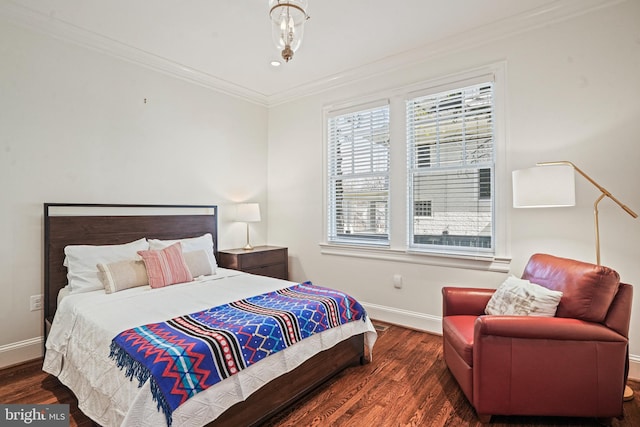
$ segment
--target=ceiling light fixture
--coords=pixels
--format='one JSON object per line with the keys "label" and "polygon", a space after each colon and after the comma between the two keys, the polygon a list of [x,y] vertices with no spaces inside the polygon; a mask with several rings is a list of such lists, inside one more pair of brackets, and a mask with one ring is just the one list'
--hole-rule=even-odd
{"label": "ceiling light fixture", "polygon": [[300,46],[303,36],[305,22],[310,18],[306,12],[307,0],[270,0],[270,18],[272,22],[272,35],[274,43],[278,49],[282,49],[281,53],[283,59],[287,62],[292,59],[294,53]]}

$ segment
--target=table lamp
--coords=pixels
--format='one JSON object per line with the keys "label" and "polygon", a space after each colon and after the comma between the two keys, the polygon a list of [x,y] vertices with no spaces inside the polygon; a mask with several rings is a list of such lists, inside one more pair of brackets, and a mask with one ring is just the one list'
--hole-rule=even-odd
{"label": "table lamp", "polygon": [[249,231],[249,222],[260,222],[261,220],[259,204],[257,203],[243,203],[236,206],[236,212],[235,221],[240,222],[246,222],[246,244],[243,249],[246,250],[252,250],[255,248],[250,244]]}

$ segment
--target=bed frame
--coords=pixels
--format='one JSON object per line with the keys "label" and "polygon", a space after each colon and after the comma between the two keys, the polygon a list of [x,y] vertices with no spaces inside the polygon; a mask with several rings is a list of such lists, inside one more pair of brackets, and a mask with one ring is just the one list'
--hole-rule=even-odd
{"label": "bed frame", "polygon": [[[199,236],[205,233],[211,233],[214,241],[214,254],[217,255],[217,205],[161,205],[44,203],[44,317],[45,339],[56,312],[58,292],[67,284],[66,269],[63,265],[65,246],[81,244],[96,245],[127,243],[143,237],[159,239],[174,239]],[[360,334],[344,341],[306,361],[303,365],[265,385],[246,400],[231,407],[213,422],[209,426],[238,425],[257,425],[282,410],[346,368],[364,363],[364,335]]]}

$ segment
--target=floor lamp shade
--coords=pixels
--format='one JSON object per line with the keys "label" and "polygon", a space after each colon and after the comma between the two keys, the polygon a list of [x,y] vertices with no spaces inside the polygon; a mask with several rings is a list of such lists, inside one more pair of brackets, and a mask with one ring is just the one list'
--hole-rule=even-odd
{"label": "floor lamp shade", "polygon": [[512,172],[513,193],[513,208],[558,207],[564,207],[575,206],[575,176],[573,167],[566,165],[552,165],[554,166],[536,167],[526,169],[516,170]]}

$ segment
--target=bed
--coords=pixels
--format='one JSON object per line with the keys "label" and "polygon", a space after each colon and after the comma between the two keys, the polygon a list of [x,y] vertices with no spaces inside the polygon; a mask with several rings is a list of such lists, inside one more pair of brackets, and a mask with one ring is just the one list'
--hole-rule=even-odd
{"label": "bed", "polygon": [[[126,329],[186,314],[296,285],[291,282],[224,269],[217,267],[214,275],[204,275],[194,280],[157,289],[141,286],[110,293],[100,290],[68,294],[64,248],[70,245],[119,245],[145,238],[162,240],[191,239],[208,234],[212,236],[212,253],[217,254],[217,206],[59,204],[47,203],[44,208],[45,307],[44,311],[46,342],[43,370],[54,375],[75,393],[81,410],[100,425],[149,426],[167,425],[165,415],[159,410],[148,381],[138,388],[138,381],[129,379],[110,355],[109,346],[115,336]],[[256,425],[280,411],[346,368],[363,363],[375,340],[375,330],[366,315],[362,321],[355,321],[315,334],[240,371],[190,398],[173,412],[172,426],[233,425]]]}

